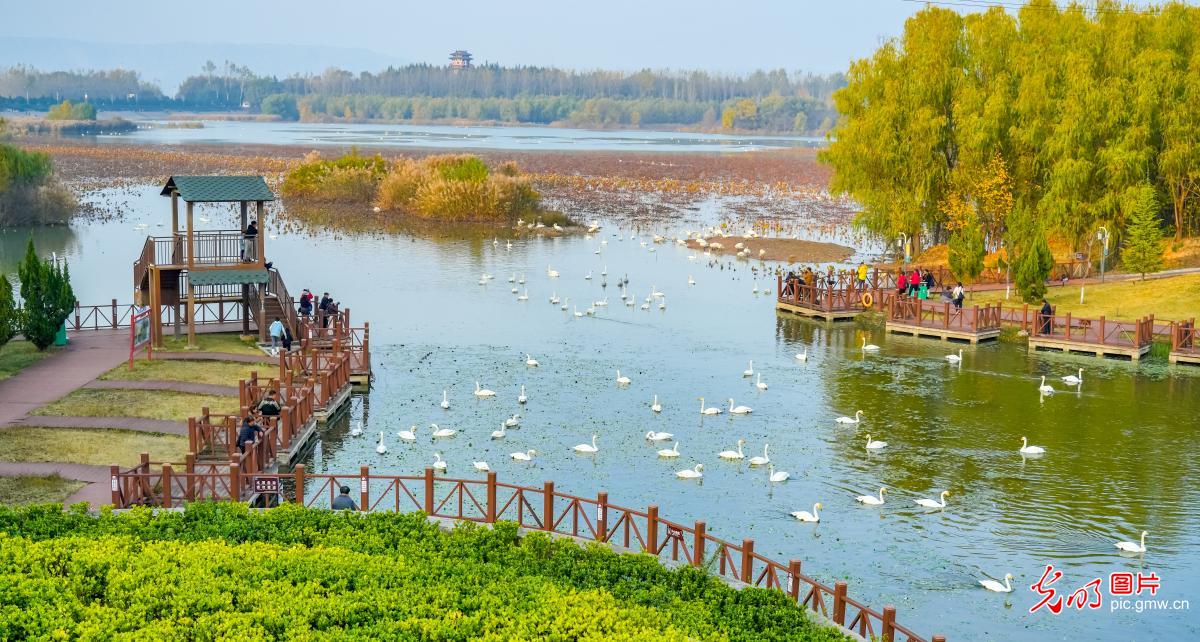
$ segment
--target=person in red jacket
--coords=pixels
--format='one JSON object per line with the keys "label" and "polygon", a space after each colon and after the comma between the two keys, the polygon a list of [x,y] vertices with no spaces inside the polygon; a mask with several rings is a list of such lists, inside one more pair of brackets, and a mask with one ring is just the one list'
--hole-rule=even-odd
{"label": "person in red jacket", "polygon": [[897,291],[899,296],[903,296],[906,292],[907,288],[907,281],[906,276],[903,270],[899,270],[897,278]]}

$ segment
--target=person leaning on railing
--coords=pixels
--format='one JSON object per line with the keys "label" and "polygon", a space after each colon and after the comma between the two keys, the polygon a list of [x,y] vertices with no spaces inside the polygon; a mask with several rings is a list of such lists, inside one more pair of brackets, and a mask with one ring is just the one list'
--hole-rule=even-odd
{"label": "person leaning on railing", "polygon": [[256,221],[251,221],[247,226],[243,236],[243,260],[246,262],[252,262],[256,261],[256,242],[258,231]]}
{"label": "person leaning on railing", "polygon": [[262,428],[255,422],[253,414],[248,414],[244,417],[242,426],[237,435],[236,445],[240,453],[245,453],[245,444],[255,441],[263,432]]}
{"label": "person leaning on railing", "polygon": [[281,409],[281,403],[279,397],[278,392],[274,390],[269,390],[258,406],[259,412],[265,416],[279,416]]}

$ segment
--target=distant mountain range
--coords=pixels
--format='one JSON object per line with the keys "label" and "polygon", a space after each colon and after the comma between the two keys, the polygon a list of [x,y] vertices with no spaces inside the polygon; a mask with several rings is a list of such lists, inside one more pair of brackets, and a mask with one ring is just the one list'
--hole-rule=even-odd
{"label": "distant mountain range", "polygon": [[389,66],[403,64],[400,59],[366,49],[311,45],[292,45],[225,43],[161,43],[140,45],[120,43],[102,43],[52,38],[0,36],[0,68],[18,65],[32,66],[44,71],[61,70],[96,70],[120,68],[138,71],[143,81],[155,83],[168,95],[172,95],[186,77],[200,73],[203,65],[210,60],[219,68],[227,61],[251,68],[256,74],[282,77],[298,73],[319,73],[332,66],[353,72],[366,71],[376,72]]}

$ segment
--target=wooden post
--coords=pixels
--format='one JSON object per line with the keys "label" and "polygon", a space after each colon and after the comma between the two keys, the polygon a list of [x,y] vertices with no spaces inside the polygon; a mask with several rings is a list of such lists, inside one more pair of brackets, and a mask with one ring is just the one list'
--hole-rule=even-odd
{"label": "wooden post", "polygon": [[846,601],[847,593],[847,583],[844,581],[836,581],[834,587],[833,610],[832,617],[835,623],[844,626],[845,622]]}
{"label": "wooden post", "polygon": [[194,262],[195,256],[193,217],[194,210],[192,202],[187,202],[187,251],[188,281],[187,304],[188,349],[196,349],[195,334],[195,298],[194,294],[195,288],[192,277],[194,273]]}
{"label": "wooden post", "polygon": [[800,594],[800,586],[801,564],[801,560],[791,559],[788,566],[789,584],[784,590],[792,599],[798,601]]}
{"label": "wooden post", "polygon": [[943,303],[944,308],[943,312],[944,318],[944,328],[948,329],[950,325],[950,305],[948,301]]}
{"label": "wooden post", "polygon": [[424,510],[427,516],[432,516],[434,512],[434,469],[426,466],[424,476],[425,485]]}
{"label": "wooden post", "polygon": [[[172,247],[174,247],[178,239],[179,223],[179,214],[178,201],[179,195],[177,189],[172,189],[170,197],[171,199],[172,226]],[[174,264],[174,256],[172,261]]]}
{"label": "wooden post", "polygon": [[545,481],[543,487],[543,528],[547,531],[553,531],[554,523],[554,499],[555,487],[553,481]]}
{"label": "wooden post", "polygon": [[693,566],[700,567],[704,564],[706,530],[706,523],[703,521],[696,521],[694,525],[693,560]]}
{"label": "wooden post", "polygon": [[360,466],[360,497],[359,510],[365,512],[369,510],[370,503],[369,484],[369,466]]}
{"label": "wooden post", "polygon": [[161,504],[163,508],[172,508],[171,487],[171,478],[172,468],[170,463],[163,463],[161,469],[161,476],[160,481],[162,488],[162,500]]}
{"label": "wooden post", "polygon": [[896,610],[894,606],[890,605],[883,606],[882,616],[881,639],[885,642],[894,642],[895,628]]}
{"label": "wooden post", "polygon": [[237,502],[241,501],[241,484],[240,465],[234,462],[230,464],[229,476],[230,474],[230,500]]}
{"label": "wooden post", "polygon": [[[1072,322],[1071,313],[1067,312],[1065,316],[1065,330],[1066,340],[1069,341],[1071,340],[1071,328]],[[1053,334],[1053,324],[1051,327],[1051,334]]]}
{"label": "wooden post", "polygon": [[1098,341],[1101,345],[1105,345],[1106,327],[1105,329],[1106,321],[1105,316],[1101,315],[1099,318]]}
{"label": "wooden post", "polygon": [[[111,301],[111,329],[117,329],[119,324],[118,321],[117,301],[114,297]],[[132,318],[131,321],[132,324]]]}
{"label": "wooden post", "polygon": [[597,495],[597,516],[596,521],[597,541],[602,542],[607,542],[608,538],[607,516],[608,502],[608,496],[607,492],[601,491]]}
{"label": "wooden post", "polygon": [[753,563],[754,539],[744,539],[742,545],[742,558],[740,570],[741,581],[747,584],[753,583]]}
{"label": "wooden post", "polygon": [[643,550],[648,553],[657,555],[658,551],[658,505],[650,504],[647,508],[646,548]]}
{"label": "wooden post", "polygon": [[120,473],[120,466],[113,464],[110,468],[111,505],[117,509],[125,508],[122,501],[120,489],[120,483],[119,479]]}
{"label": "wooden post", "polygon": [[187,452],[185,459],[185,472],[187,475],[185,482],[185,499],[190,502],[195,500],[195,456],[194,452]]}
{"label": "wooden post", "polygon": [[256,257],[258,265],[262,266],[265,265],[265,237],[267,232],[265,222],[265,214],[264,201],[256,201],[256,216],[258,229],[258,233],[255,240],[257,247],[257,252]]}
{"label": "wooden post", "polygon": [[973,305],[973,316],[970,328],[972,332],[978,332],[979,309],[979,305]]}
{"label": "wooden post", "polygon": [[1028,323],[1028,305],[1027,303],[1023,305],[1022,314],[1021,329],[1028,334],[1033,334],[1029,332]]}
{"label": "wooden post", "polygon": [[495,471],[488,471],[486,483],[487,485],[486,492],[487,496],[486,501],[486,512],[485,519],[486,523],[492,524],[496,522],[497,500],[497,483],[496,478],[497,476]]}
{"label": "wooden post", "polygon": [[305,472],[306,468],[304,464],[297,464],[294,469],[295,497],[295,503],[301,506],[305,506]]}
{"label": "wooden post", "polygon": [[188,417],[188,432],[189,452],[196,452],[200,451],[196,426],[196,417]]}
{"label": "wooden post", "polygon": [[931,642],[946,642],[946,640],[945,636],[941,635],[934,635],[931,640]]}

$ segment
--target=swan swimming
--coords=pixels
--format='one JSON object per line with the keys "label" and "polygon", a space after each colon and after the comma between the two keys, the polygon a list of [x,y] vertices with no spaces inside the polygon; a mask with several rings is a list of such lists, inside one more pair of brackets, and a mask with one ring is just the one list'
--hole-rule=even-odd
{"label": "swan swimming", "polygon": [[1008,593],[1012,592],[1012,588],[1010,582],[1013,578],[1013,574],[1009,573],[1005,575],[1003,584],[993,579],[983,580],[979,580],[979,584],[989,591],[1004,593]]}
{"label": "swan swimming", "polygon": [[728,401],[730,406],[729,410],[730,414],[743,415],[752,413],[753,409],[747,406],[741,405],[734,407],[734,401],[731,397]]}
{"label": "swan swimming", "polygon": [[718,453],[718,458],[729,460],[739,460],[744,459],[744,454],[742,448],[745,442],[745,439],[739,439],[736,444],[736,450],[726,450]]}
{"label": "swan swimming", "polygon": [[884,495],[887,491],[887,487],[881,487],[879,491],[878,497],[871,495],[861,495],[854,498],[859,502],[868,505],[880,505],[884,504]]}
{"label": "swan swimming", "polygon": [[820,517],[818,512],[823,506],[819,501],[813,505],[813,509],[811,513],[807,511],[799,511],[791,512],[790,515],[797,520],[805,522],[811,522],[815,523],[820,521]]}
{"label": "swan swimming", "polygon": [[445,471],[447,467],[447,463],[442,460],[440,453],[435,453],[435,461],[432,466],[434,469],[438,470]]}
{"label": "swan swimming", "polygon": [[648,431],[645,436],[645,439],[651,441],[666,441],[674,437],[673,433],[663,432]]}
{"label": "swan swimming", "polygon": [[619,369],[616,372],[616,381],[618,385],[628,385],[632,382],[629,378],[621,375]]}
{"label": "swan swimming", "polygon": [[662,407],[658,400],[658,396],[654,395],[653,401],[650,407],[652,411],[658,413],[662,411]]}
{"label": "swan swimming", "polygon": [[379,434],[379,442],[376,448],[376,452],[380,454],[384,454],[388,451],[384,442],[384,432],[381,431]]}
{"label": "swan swimming", "polygon": [[779,483],[787,481],[790,477],[790,473],[783,471],[775,471],[773,464],[769,464],[768,467],[769,481],[773,483]]}
{"label": "swan swimming", "polygon": [[764,391],[768,389],[768,385],[762,381],[761,377],[761,373],[758,373],[757,376],[756,387],[760,390]]}
{"label": "swan swimming", "polygon": [[679,457],[678,442],[674,442],[671,449],[660,449],[657,453],[657,457],[668,458],[674,458]]}
{"label": "swan swimming", "polygon": [[704,404],[705,400],[703,397],[699,397],[700,405],[700,415],[717,415],[723,412],[721,408],[717,407],[710,407],[706,408]]}
{"label": "swan swimming", "polygon": [[869,450],[876,450],[884,448],[887,446],[887,442],[876,440],[872,440],[870,433],[866,437],[867,442],[865,447]]}
{"label": "swan swimming", "polygon": [[1046,377],[1043,375],[1041,378],[1041,383],[1038,389],[1041,394],[1048,395],[1054,395],[1055,389],[1051,386],[1046,383]]}
{"label": "swan swimming", "polygon": [[399,431],[397,434],[398,438],[405,441],[415,441],[417,428],[415,425],[412,425],[409,430],[405,431]]}
{"label": "swan swimming", "polygon": [[593,435],[591,444],[580,444],[573,447],[573,450],[578,453],[597,453],[598,449],[596,445],[597,435]]}
{"label": "swan swimming", "polygon": [[492,397],[496,395],[494,391],[486,389],[481,389],[479,380],[476,383],[476,389],[474,393],[476,397]]}
{"label": "swan swimming", "polygon": [[765,443],[762,457],[757,456],[750,458],[748,462],[750,466],[761,466],[769,464],[770,460],[768,455],[769,443]]}
{"label": "swan swimming", "polygon": [[1141,533],[1140,544],[1135,542],[1123,541],[1118,542],[1114,545],[1123,552],[1134,553],[1145,553],[1147,550],[1145,544],[1145,540],[1148,532],[1144,530]]}
{"label": "swan swimming", "polygon": [[803,352],[795,355],[796,359],[802,362],[807,362],[808,359],[807,348],[805,345]]}
{"label": "swan swimming", "polygon": [[876,345],[872,344],[867,344],[865,336],[862,340],[862,344],[859,349],[864,352],[870,352],[879,351],[880,347]]}
{"label": "swan swimming", "polygon": [[533,456],[537,454],[536,450],[531,449],[525,452],[519,452],[511,453],[510,456],[513,459],[519,461],[532,461]]}
{"label": "swan swimming", "polygon": [[444,390],[443,399],[440,405],[442,409],[450,409],[450,404],[448,400],[448,390]]}
{"label": "swan swimming", "polygon": [[1062,377],[1061,380],[1065,383],[1071,385],[1081,385],[1083,382],[1083,370],[1084,369],[1080,368],[1077,375],[1067,375]]}
{"label": "swan swimming", "polygon": [[860,423],[863,413],[861,410],[857,410],[853,418],[846,416],[837,417],[836,422],[840,424],[855,424]]}
{"label": "swan swimming", "polygon": [[702,471],[704,467],[703,464],[698,464],[692,469],[687,469],[676,472],[676,477],[683,479],[698,479],[703,477]]}
{"label": "swan swimming", "polygon": [[946,507],[945,498],[950,495],[950,491],[942,491],[940,495],[940,502],[925,498],[914,500],[917,505],[927,508],[941,509]]}
{"label": "swan swimming", "polygon": [[960,348],[957,354],[952,354],[944,356],[946,360],[952,363],[961,363],[962,359],[963,349]]}
{"label": "swan swimming", "polygon": [[1043,447],[1037,446],[1032,446],[1028,445],[1026,437],[1022,436],[1022,446],[1019,450],[1020,453],[1033,455],[1034,454],[1042,454],[1046,451]]}
{"label": "swan swimming", "polygon": [[448,428],[440,428],[436,423],[432,423],[430,426],[432,430],[431,437],[438,438],[444,438],[451,437],[457,434],[457,430]]}

